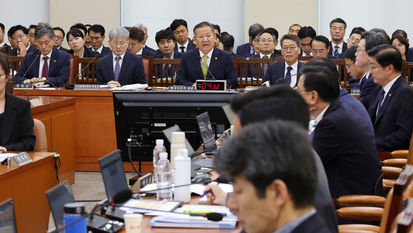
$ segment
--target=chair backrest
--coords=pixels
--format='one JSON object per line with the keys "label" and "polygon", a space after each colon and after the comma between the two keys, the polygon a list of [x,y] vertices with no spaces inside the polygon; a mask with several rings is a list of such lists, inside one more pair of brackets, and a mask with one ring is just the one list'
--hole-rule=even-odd
{"label": "chair backrest", "polygon": [[34,150],[36,150],[45,148],[49,147],[47,145],[47,140],[46,129],[44,125],[41,121],[37,119],[33,119],[34,123],[34,129],[33,127],[35,138],[36,136],[36,142],[34,148]]}
{"label": "chair backrest", "polygon": [[405,66],[406,78],[409,84],[412,79],[413,81],[412,76],[413,62],[407,62]]}
{"label": "chair backrest", "polygon": [[262,82],[266,70],[270,64],[272,59],[268,58],[264,59],[260,58],[236,58],[234,59],[236,62],[238,67],[237,69],[238,83],[237,87],[242,88],[246,87],[247,86],[260,86]]}
{"label": "chair backrest", "polygon": [[349,86],[348,82],[349,76],[345,67],[345,60],[339,59],[332,59],[332,60],[337,66],[340,77],[341,83],[339,84],[343,87],[347,87]]}
{"label": "chair backrest", "polygon": [[153,62],[154,58],[150,56],[140,55],[141,56],[143,60],[143,64],[146,76],[146,79],[148,83],[148,86],[153,86],[152,82],[153,72]]}
{"label": "chair backrest", "polygon": [[69,78],[66,84],[73,84],[73,80],[76,75],[77,75],[78,71],[79,70],[74,68],[77,67],[78,67],[78,56],[70,55],[70,71]]}
{"label": "chair backrest", "polygon": [[91,57],[89,58],[77,58],[77,62],[75,62],[75,66],[73,74],[75,78],[79,73],[79,71],[81,71],[90,63],[89,67],[84,70],[81,75],[79,75],[76,81],[74,80],[77,84],[96,84],[97,81],[95,76],[96,66],[98,62],[99,58],[95,58]]}
{"label": "chair backrest", "polygon": [[16,73],[19,69],[20,65],[20,63],[23,61],[24,57],[16,56],[12,56],[8,57],[10,58],[11,65],[11,69],[13,72],[11,74],[11,78],[13,79],[15,75],[15,71]]}
{"label": "chair backrest", "polygon": [[[160,86],[164,87],[171,86],[175,84],[176,74],[178,70],[180,63],[180,59],[154,59],[153,62],[153,75],[150,79],[152,85],[149,86]],[[170,67],[168,69],[164,68],[166,67]]]}

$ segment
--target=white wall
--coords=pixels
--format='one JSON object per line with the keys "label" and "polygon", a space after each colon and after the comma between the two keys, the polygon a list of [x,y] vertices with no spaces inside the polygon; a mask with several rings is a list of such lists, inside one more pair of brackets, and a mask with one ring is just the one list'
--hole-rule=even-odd
{"label": "white wall", "polygon": [[16,0],[10,1],[2,0],[1,5],[0,22],[5,25],[5,41],[10,45],[7,38],[7,32],[11,27],[15,25],[20,24],[28,28],[32,24],[38,24],[38,22],[44,22],[49,23],[49,17],[50,19],[49,10],[49,0]]}
{"label": "white wall", "polygon": [[195,25],[203,21],[208,21],[213,24],[217,24],[221,27],[221,32],[226,31],[235,37],[235,47],[243,43],[244,29],[244,8],[244,1],[240,0],[214,0],[204,1],[182,0],[176,0],[172,1],[168,0],[144,1],[127,0],[123,0],[122,12],[123,16],[122,26],[133,26],[137,24],[144,24],[148,29],[148,39],[146,44],[152,48],[157,49],[155,38],[156,32],[169,27],[174,19],[183,19],[188,22],[189,36],[192,40],[193,35],[192,31]]}
{"label": "white wall", "polygon": [[329,22],[333,19],[339,17],[345,20],[348,26],[346,31],[345,40],[348,38],[353,27],[361,26],[368,30],[376,27],[384,29],[390,37],[393,32],[397,29],[404,29],[411,38],[413,38],[413,26],[412,22],[411,11],[413,8],[413,1],[409,0],[400,1],[400,0],[393,1],[383,0],[368,1],[352,0],[341,1],[335,0],[320,0],[321,4],[320,15],[320,34],[327,36],[330,40],[331,37],[329,33]]}

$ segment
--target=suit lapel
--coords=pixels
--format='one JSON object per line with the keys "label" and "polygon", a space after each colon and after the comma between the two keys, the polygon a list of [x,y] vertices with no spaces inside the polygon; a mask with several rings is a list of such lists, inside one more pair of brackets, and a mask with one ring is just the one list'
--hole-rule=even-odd
{"label": "suit lapel", "polygon": [[49,65],[49,77],[53,77],[56,75],[53,75],[53,71],[56,67],[56,63],[58,59],[59,55],[58,57],[58,50],[53,48],[51,57]]}
{"label": "suit lapel", "polygon": [[197,78],[194,80],[200,79],[204,79],[202,71],[202,67],[200,66],[204,66],[201,63],[199,59],[199,55],[200,53],[198,48],[196,49],[194,49],[194,58],[192,59],[193,61],[193,68],[194,66],[196,70]]}
{"label": "suit lapel", "polygon": [[113,80],[113,81],[115,80],[114,76],[113,63],[113,55],[112,53],[106,57],[110,58],[109,59],[106,65],[106,68],[105,68],[107,72],[108,78],[108,80],[105,80],[108,82]]}
{"label": "suit lapel", "polygon": [[35,57],[37,57],[37,54],[34,58],[34,59],[37,59],[36,60],[32,67],[32,71],[33,73],[31,77],[29,76],[29,72],[26,76],[26,78],[30,78],[37,77],[39,76],[39,72],[40,60],[40,54],[38,58]]}
{"label": "suit lapel", "polygon": [[[393,97],[394,92],[400,84],[400,79],[398,78],[392,86],[388,93],[386,93],[386,96],[384,101],[381,107],[379,113],[378,111],[377,116],[374,122],[375,124],[377,121],[383,114],[385,112],[387,107],[392,100],[392,95]],[[374,106],[376,106],[376,110],[377,109],[378,101],[378,99],[380,95],[378,95],[377,102]]]}
{"label": "suit lapel", "polygon": [[15,121],[17,114],[16,107],[14,103],[8,94],[6,94],[6,103],[4,111],[3,121],[1,135],[1,140],[0,145],[4,145],[8,142],[12,132]]}
{"label": "suit lapel", "polygon": [[301,73],[300,73],[302,65],[304,64],[298,61],[297,72],[296,71],[297,77],[295,86],[298,86],[298,82],[301,76]]}
{"label": "suit lapel", "polygon": [[[120,83],[123,78],[123,77],[125,73],[128,68],[130,61],[131,60],[127,58],[131,55],[131,54],[127,52],[126,52],[123,58],[122,65],[119,73],[118,82]],[[114,77],[114,73],[112,72],[113,77]]]}
{"label": "suit lapel", "polygon": [[212,69],[213,71],[217,65],[217,62],[218,64],[220,58],[217,55],[216,50],[218,49],[214,48],[214,50],[211,56],[210,61],[210,65],[208,66],[209,70],[209,72],[207,72],[206,80],[207,79],[213,79],[210,73],[212,73]]}

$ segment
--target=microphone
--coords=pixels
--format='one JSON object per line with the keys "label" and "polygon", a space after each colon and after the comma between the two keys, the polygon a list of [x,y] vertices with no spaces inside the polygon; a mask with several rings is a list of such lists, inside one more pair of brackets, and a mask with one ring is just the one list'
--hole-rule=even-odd
{"label": "microphone", "polygon": [[26,75],[35,62],[40,56],[41,52],[39,51],[36,52],[36,57],[31,64],[22,77],[24,79]]}
{"label": "microphone", "polygon": [[74,87],[76,83],[76,81],[80,74],[82,74],[85,69],[96,59],[96,57],[92,57],[94,58],[83,68],[73,80],[73,84],[63,84],[62,86],[66,88],[67,89],[74,89]]}
{"label": "microphone", "polygon": [[209,73],[214,80],[216,80],[216,79],[212,73],[210,71],[208,66],[204,63],[202,58],[199,56],[198,57],[202,65],[206,68],[207,68],[208,73]]}
{"label": "microphone", "polygon": [[28,92],[23,92],[15,94],[16,95],[26,94],[27,98],[27,100],[31,100],[29,95]]}
{"label": "microphone", "polygon": [[[280,76],[282,77],[277,77],[277,81],[276,81],[275,85],[279,84],[280,81],[284,81],[284,83],[281,84],[285,84],[285,79],[287,77],[283,76]],[[299,73],[295,74],[294,74],[289,77],[291,77],[299,75]],[[294,86],[296,86],[295,84]],[[297,81],[298,83],[298,80]]]}

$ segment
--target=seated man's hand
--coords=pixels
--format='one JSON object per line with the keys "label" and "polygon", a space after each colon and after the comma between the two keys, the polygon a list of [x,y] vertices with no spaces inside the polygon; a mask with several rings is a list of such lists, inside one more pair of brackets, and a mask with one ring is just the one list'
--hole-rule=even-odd
{"label": "seated man's hand", "polygon": [[206,195],[207,197],[208,202],[212,203],[213,204],[225,205],[226,203],[227,193],[222,190],[218,185],[210,183],[205,189],[204,192],[211,190],[211,192],[210,192]]}
{"label": "seated man's hand", "polygon": [[106,84],[113,87],[121,87],[120,83],[116,81],[110,81]]}
{"label": "seated man's hand", "polygon": [[35,85],[34,86],[38,87],[36,86],[42,86],[46,83],[44,82],[38,82],[33,84]]}
{"label": "seated man's hand", "polygon": [[0,150],[3,150],[5,152],[8,150],[4,147],[0,146]]}
{"label": "seated man's hand", "polygon": [[24,46],[23,42],[19,42],[18,44],[20,53],[21,54],[19,55],[24,57],[27,53],[27,49],[25,45]]}

